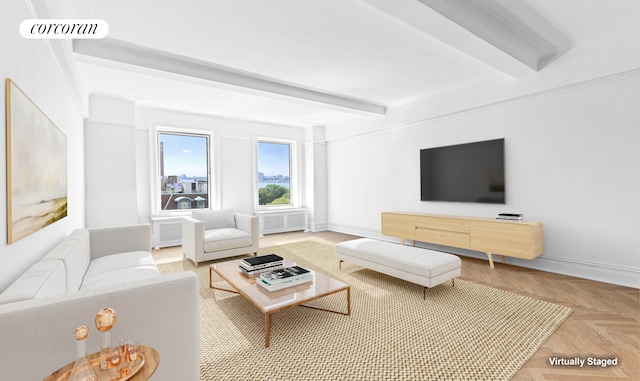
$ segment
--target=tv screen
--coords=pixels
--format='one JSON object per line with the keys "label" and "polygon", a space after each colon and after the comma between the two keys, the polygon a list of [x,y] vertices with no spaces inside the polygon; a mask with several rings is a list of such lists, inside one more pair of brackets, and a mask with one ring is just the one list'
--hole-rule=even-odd
{"label": "tv screen", "polygon": [[421,201],[444,201],[505,204],[504,147],[504,139],[491,140],[450,146],[422,149],[420,153]]}

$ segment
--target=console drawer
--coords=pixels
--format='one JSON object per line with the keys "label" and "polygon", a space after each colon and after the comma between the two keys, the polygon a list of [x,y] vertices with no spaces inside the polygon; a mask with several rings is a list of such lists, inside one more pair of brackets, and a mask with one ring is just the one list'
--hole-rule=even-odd
{"label": "console drawer", "polygon": [[455,232],[469,234],[469,219],[460,219],[444,217],[430,216],[416,216],[415,225],[416,223],[416,229],[424,229],[439,230],[451,232]]}
{"label": "console drawer", "polygon": [[390,213],[382,212],[381,219],[382,234],[390,236],[399,237],[403,239],[408,239],[413,240],[415,232],[415,216],[403,214]]}
{"label": "console drawer", "polygon": [[417,227],[415,231],[415,240],[425,242],[461,248],[469,249],[469,236],[467,233],[463,233],[441,230],[428,229],[419,227]]}
{"label": "console drawer", "polygon": [[511,222],[507,222],[471,221],[470,248],[476,250],[526,259],[532,259],[541,254],[543,249],[536,238],[538,235],[533,233],[535,226],[527,223]]}

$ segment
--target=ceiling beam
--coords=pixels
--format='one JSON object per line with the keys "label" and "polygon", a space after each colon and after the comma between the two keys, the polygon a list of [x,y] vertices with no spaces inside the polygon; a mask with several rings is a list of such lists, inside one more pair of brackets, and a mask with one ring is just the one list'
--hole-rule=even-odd
{"label": "ceiling beam", "polygon": [[472,33],[536,71],[540,70],[549,63],[567,51],[571,45],[570,39],[540,13],[525,1],[501,0],[418,0],[422,3],[468,30]]}
{"label": "ceiling beam", "polygon": [[518,1],[506,0],[398,0],[391,2],[384,0],[361,0],[362,2],[411,28],[420,32],[427,38],[438,40],[446,45],[478,60],[514,78],[525,76],[534,73],[570,49],[571,41],[539,13],[528,5]]}
{"label": "ceiling beam", "polygon": [[307,88],[276,79],[188,57],[108,38],[102,39],[78,39],[73,41],[73,51],[79,54],[128,64],[206,80],[283,96],[337,107],[346,111],[382,115],[386,114],[386,106],[351,97],[334,94],[318,90]]}

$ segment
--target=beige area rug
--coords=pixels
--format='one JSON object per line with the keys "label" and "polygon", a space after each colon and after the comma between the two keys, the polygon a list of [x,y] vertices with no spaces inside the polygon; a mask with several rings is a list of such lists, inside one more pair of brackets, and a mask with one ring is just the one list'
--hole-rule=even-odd
{"label": "beige area rug", "polygon": [[[427,291],[427,300],[423,300],[423,287],[347,263],[339,270],[333,247],[308,241],[261,249],[260,254],[275,253],[326,274],[351,285],[352,315],[348,316],[302,307],[291,308],[271,315],[271,348],[264,348],[264,315],[239,295],[209,288],[209,266],[202,264],[196,268],[188,261],[160,265],[160,272],[167,273],[188,270],[195,271],[200,278],[201,318],[201,380],[418,380],[509,380],[573,311],[569,308],[457,279],[453,288],[450,281]],[[346,292],[341,292],[313,302],[319,306],[346,311]],[[221,280],[216,283],[224,287],[226,282]]]}

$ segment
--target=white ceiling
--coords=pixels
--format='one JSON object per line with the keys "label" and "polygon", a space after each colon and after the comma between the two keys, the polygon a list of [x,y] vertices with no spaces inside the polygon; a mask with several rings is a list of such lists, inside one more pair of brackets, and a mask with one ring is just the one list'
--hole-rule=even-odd
{"label": "white ceiling", "polygon": [[[109,38],[139,48],[148,48],[154,52],[228,68],[273,81],[392,108],[425,97],[480,81],[535,75],[537,69],[531,69],[424,4],[444,3],[436,0],[268,0],[32,0],[36,9],[50,18],[93,18],[105,20],[109,25]],[[175,109],[297,126],[328,125],[361,116],[364,112],[209,80],[192,76],[76,53],[78,82],[86,93],[110,94],[139,100],[141,103]],[[599,46],[631,32],[638,33],[640,14],[640,0],[521,0],[516,10],[536,13],[546,24],[527,27],[545,32],[553,29],[564,50],[588,49]],[[465,1],[479,3],[484,7],[510,3],[515,0],[449,0],[448,5]],[[527,14],[506,21],[531,19]],[[500,39],[508,33],[497,31]]]}

